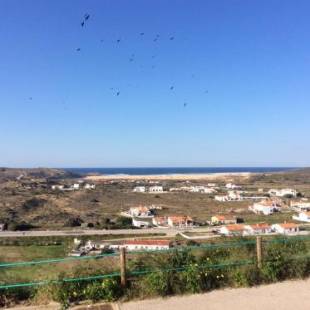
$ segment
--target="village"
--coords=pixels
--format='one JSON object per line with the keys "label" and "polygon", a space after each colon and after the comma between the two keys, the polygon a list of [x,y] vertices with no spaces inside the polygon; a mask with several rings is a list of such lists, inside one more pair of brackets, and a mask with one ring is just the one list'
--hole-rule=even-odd
{"label": "village", "polygon": [[[270,189],[266,196],[248,197],[240,196],[245,193],[240,185],[229,183],[224,186],[228,193],[226,197],[230,197],[230,199],[221,200],[222,203],[243,200],[254,200],[249,205],[248,210],[267,219],[274,214],[283,212],[284,209],[296,212],[292,217],[292,222],[287,221],[280,223],[275,223],[269,224],[264,221],[253,223],[246,223],[244,219],[240,217],[221,214],[214,214],[207,222],[200,222],[199,219],[196,220],[188,214],[177,214],[157,215],[164,209],[159,205],[140,205],[121,212],[121,215],[131,219],[133,228],[149,230],[153,228],[165,230],[170,229],[176,230],[183,238],[193,240],[199,240],[216,238],[221,236],[230,237],[242,236],[242,237],[263,235],[262,236],[284,235],[288,236],[309,234],[309,231],[296,222],[310,223],[310,201],[306,198],[297,198],[302,195],[295,190],[290,188],[280,189]],[[173,247],[179,246],[175,241],[168,239],[144,239],[133,239],[110,243],[105,242],[101,243],[97,243],[90,240],[83,244],[76,241],[77,247],[68,255],[77,256],[119,251],[122,247],[129,251],[152,251],[169,249]],[[205,193],[214,193],[220,187],[213,183],[205,187],[201,185],[196,186],[178,187],[171,188],[165,193],[183,191]],[[134,187],[133,192],[144,193],[164,193],[163,186],[158,185],[154,186],[147,187]],[[239,197],[234,200],[231,196],[232,188],[234,191],[238,190]],[[195,238],[195,231],[199,231],[199,236]],[[190,237],[186,234],[189,232],[194,236]],[[262,190],[258,190],[258,194],[262,194]],[[284,198],[289,199],[284,202]]]}

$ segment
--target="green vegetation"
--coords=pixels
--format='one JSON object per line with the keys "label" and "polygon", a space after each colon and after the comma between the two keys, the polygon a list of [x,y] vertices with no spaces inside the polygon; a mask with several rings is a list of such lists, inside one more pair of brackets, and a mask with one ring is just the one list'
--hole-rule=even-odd
{"label": "green vegetation", "polygon": [[[130,280],[126,288],[121,288],[118,267],[118,257],[107,257],[103,259],[70,265],[70,268],[64,269],[55,276],[49,278],[56,281],[39,286],[2,289],[0,295],[0,302],[2,306],[25,300],[35,301],[46,300],[55,300],[61,303],[64,309],[72,303],[88,300],[92,301],[140,298],[178,294],[204,292],[223,287],[237,287],[250,286],[296,278],[302,278],[310,276],[310,239],[302,238],[285,239],[281,238],[267,238],[263,244],[263,263],[262,268],[256,267],[255,243],[253,239],[237,238],[229,242],[195,245],[185,248],[159,253],[150,252],[128,254],[127,267]],[[25,280],[25,272],[30,267],[23,267],[23,272],[10,277],[3,277],[3,269],[0,282],[7,283],[30,282]],[[52,264],[54,271],[60,271],[58,265]],[[40,279],[48,279],[46,275]],[[32,278],[32,282],[39,279]],[[46,265],[38,267],[45,268]]]}

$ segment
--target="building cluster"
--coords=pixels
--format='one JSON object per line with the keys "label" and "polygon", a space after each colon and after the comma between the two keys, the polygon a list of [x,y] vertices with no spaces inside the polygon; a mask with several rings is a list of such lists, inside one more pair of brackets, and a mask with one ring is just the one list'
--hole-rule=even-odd
{"label": "building cluster", "polygon": [[153,185],[155,186],[148,186],[150,187],[142,186],[136,186],[133,190],[133,192],[140,193],[147,193],[145,192],[152,193],[163,193],[164,191],[164,190],[163,186],[157,185]]}
{"label": "building cluster", "polygon": [[215,200],[220,202],[235,201],[241,201],[245,199],[242,194],[244,193],[244,191],[238,190],[229,190],[226,195],[216,195],[214,198]]}
{"label": "building cluster", "polygon": [[253,205],[249,206],[249,210],[257,214],[270,215],[281,210],[282,206],[282,202],[280,199],[276,198],[266,198],[258,202],[253,203]]}
{"label": "building cluster", "polygon": [[132,221],[133,226],[136,227],[143,228],[150,227],[171,228],[191,228],[195,225],[193,220],[190,216],[182,215],[177,215],[173,216],[153,216],[151,219],[147,218],[133,218]]}
{"label": "building cluster", "polygon": [[272,234],[272,233],[289,235],[290,234],[295,234],[299,232],[299,226],[294,223],[288,223],[283,223],[270,225],[266,223],[248,224],[234,224],[223,226],[219,229],[219,234],[227,236],[249,236],[253,235]]}
{"label": "building cluster", "polygon": [[183,186],[181,187],[173,187],[168,190],[171,192],[187,192],[198,193],[213,194],[217,192],[217,190],[215,187],[215,186],[210,187],[208,186]]}
{"label": "building cluster", "polygon": [[292,217],[294,220],[304,222],[310,223],[310,201],[309,201],[306,199],[296,200],[291,201],[290,205],[291,209],[297,212],[297,214]]}
{"label": "building cluster", "polygon": [[172,241],[167,239],[162,239],[158,240],[154,239],[129,240],[125,240],[121,242],[110,243],[104,242],[94,242],[89,240],[84,244],[78,239],[74,239],[74,248],[69,254],[69,256],[74,257],[78,257],[86,255],[99,255],[105,253],[114,252],[124,248],[128,251],[147,251],[166,250],[170,249],[173,245]]}
{"label": "building cluster", "polygon": [[95,184],[85,183],[76,183],[72,184],[69,184],[71,185],[65,184],[55,184],[51,186],[52,191],[53,190],[66,191],[74,191],[83,189],[92,190],[96,188],[96,186]]}
{"label": "building cluster", "polygon": [[270,196],[283,197],[297,197],[298,193],[295,189],[287,188],[285,189],[270,189],[268,192],[268,193]]}

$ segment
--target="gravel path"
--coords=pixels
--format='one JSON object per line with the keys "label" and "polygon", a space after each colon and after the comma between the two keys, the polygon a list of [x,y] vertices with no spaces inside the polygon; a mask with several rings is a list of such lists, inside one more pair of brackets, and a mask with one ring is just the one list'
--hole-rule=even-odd
{"label": "gravel path", "polygon": [[219,290],[204,294],[192,295],[160,299],[156,299],[125,303],[119,305],[119,310],[186,310],[190,309],[197,310],[223,310],[227,309],[232,310],[273,310],[277,309],[282,310],[310,310],[310,279],[297,281],[288,281],[280,283],[251,288],[231,289]]}

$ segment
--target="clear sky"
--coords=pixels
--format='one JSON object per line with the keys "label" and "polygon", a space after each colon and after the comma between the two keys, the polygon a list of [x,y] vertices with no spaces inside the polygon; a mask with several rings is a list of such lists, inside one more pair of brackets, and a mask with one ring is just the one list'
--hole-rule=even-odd
{"label": "clear sky", "polygon": [[[39,166],[63,167],[170,166],[310,166],[310,17],[310,0],[212,0],[83,0],[0,0],[0,166],[22,167]],[[81,23],[86,12],[91,16],[82,28]]]}

